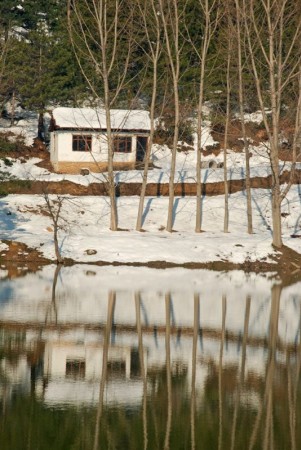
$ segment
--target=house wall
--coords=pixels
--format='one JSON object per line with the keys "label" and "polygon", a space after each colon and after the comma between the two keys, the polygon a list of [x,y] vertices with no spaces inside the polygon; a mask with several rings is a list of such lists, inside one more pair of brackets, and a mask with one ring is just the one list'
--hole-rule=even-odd
{"label": "house wall", "polygon": [[[80,133],[59,130],[51,133],[50,146],[50,159],[55,171],[67,173],[79,173],[81,169],[86,168],[92,171],[99,172],[107,169],[108,153],[107,135],[94,132]],[[114,164],[116,168],[132,168],[135,166],[136,158],[137,137],[130,133],[122,133],[123,136],[132,136],[132,153],[114,153]],[[81,152],[72,150],[72,136],[76,134],[83,134],[92,135],[92,152]]]}

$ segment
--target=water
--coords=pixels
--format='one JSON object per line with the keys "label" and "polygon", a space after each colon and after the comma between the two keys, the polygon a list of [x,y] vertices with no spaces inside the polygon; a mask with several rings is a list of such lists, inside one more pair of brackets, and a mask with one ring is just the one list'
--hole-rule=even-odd
{"label": "water", "polygon": [[271,275],[249,275],[239,271],[224,273],[201,270],[172,269],[164,270],[122,267],[75,266],[59,270],[49,265],[37,273],[10,279],[5,270],[1,270],[0,294],[0,450],[47,449],[228,449],[301,449],[301,396],[300,369],[301,283],[285,287]]}

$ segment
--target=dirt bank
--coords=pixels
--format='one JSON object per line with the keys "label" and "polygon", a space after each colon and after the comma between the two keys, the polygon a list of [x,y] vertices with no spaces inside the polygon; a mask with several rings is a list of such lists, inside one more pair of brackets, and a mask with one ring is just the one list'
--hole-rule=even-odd
{"label": "dirt bank", "polygon": [[[69,181],[51,182],[33,181],[19,184],[15,182],[8,182],[1,182],[1,191],[10,194],[42,194],[46,192],[50,194],[68,194],[77,196],[92,195],[108,195],[108,188],[106,183],[93,183],[88,186],[79,185]],[[141,183],[119,183],[116,189],[117,196],[125,196],[140,195],[141,189]],[[148,183],[146,191],[146,196],[169,196],[169,187],[168,183]],[[224,194],[224,182],[202,184],[202,195],[212,196]],[[175,196],[196,196],[196,183],[183,183],[175,184]],[[272,184],[272,177],[270,176],[265,178],[257,177],[251,179],[251,187],[265,189],[270,188]],[[228,182],[230,194],[241,191],[245,189],[245,179],[240,180],[232,180]],[[281,174],[281,184],[289,182],[290,172],[286,171]],[[301,184],[301,170],[297,170],[294,179],[294,184]]]}

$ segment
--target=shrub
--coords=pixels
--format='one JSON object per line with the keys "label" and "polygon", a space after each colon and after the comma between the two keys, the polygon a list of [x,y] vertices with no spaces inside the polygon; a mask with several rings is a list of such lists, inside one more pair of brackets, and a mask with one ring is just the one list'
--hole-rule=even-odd
{"label": "shrub", "polygon": [[4,154],[8,154],[12,152],[19,152],[25,149],[25,144],[24,137],[20,135],[15,135],[11,132],[6,132],[8,133],[1,133],[0,136],[0,153]]}

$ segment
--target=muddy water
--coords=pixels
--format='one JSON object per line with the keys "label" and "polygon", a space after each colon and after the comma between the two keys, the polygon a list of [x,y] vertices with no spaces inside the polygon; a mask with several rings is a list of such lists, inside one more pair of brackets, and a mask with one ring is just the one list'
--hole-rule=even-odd
{"label": "muddy water", "polygon": [[172,449],[301,449],[301,385],[300,380],[301,358],[301,281],[285,288],[271,275],[246,274],[240,271],[224,273],[201,270],[77,266],[58,269],[54,266],[47,266],[37,273],[9,279],[4,267],[0,272],[0,412],[1,449]]}

